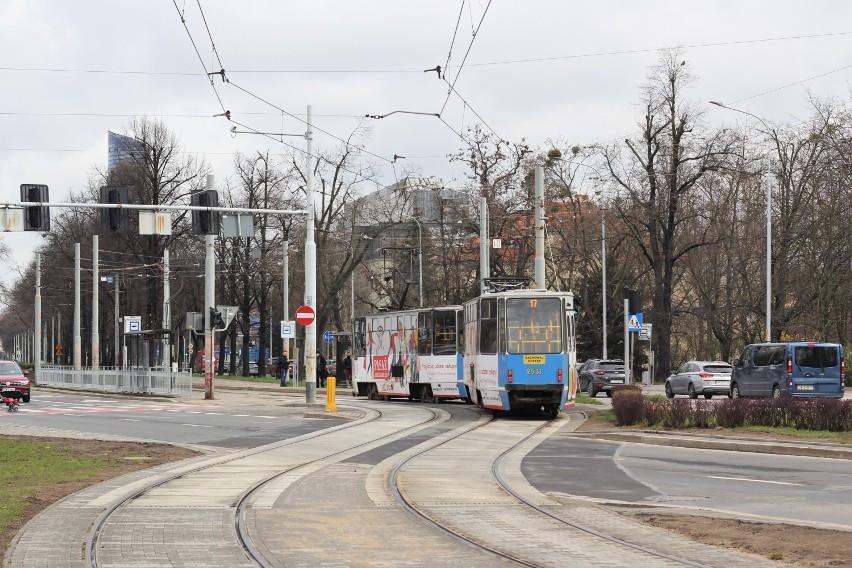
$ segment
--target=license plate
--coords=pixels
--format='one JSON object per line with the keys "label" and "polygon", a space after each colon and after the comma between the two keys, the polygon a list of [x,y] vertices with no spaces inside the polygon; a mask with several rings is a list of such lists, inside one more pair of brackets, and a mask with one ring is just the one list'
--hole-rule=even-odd
{"label": "license plate", "polygon": [[3,387],[2,390],[2,392],[7,392],[13,391],[17,390],[13,387]]}
{"label": "license plate", "polygon": [[814,390],[814,386],[812,385],[798,385],[798,390],[805,390],[812,391]]}
{"label": "license plate", "polygon": [[611,380],[610,383],[613,384],[623,384],[623,380],[619,380],[621,379],[617,380]]}

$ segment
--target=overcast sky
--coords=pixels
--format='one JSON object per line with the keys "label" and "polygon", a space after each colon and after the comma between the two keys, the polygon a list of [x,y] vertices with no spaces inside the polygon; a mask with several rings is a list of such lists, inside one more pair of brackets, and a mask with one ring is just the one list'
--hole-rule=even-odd
{"label": "overcast sky", "polygon": [[[263,132],[304,133],[304,124],[240,90],[244,89],[301,119],[312,104],[316,128],[315,149],[328,149],[339,143],[330,135],[345,139],[367,115],[401,110],[441,114],[443,118],[401,114],[369,122],[373,130],[365,146],[380,167],[382,183],[391,183],[406,165],[442,178],[451,187],[464,173],[445,158],[461,147],[457,133],[478,122],[475,112],[503,139],[541,145],[551,138],[582,144],[617,140],[634,131],[641,88],[659,48],[680,45],[697,80],[687,96],[698,103],[718,100],[773,121],[796,121],[809,116],[807,94],[848,99],[852,67],[852,2],[841,0],[636,1],[498,0],[343,1],[199,0],[209,31],[194,0],[88,0],[0,0],[0,201],[18,201],[20,183],[49,184],[51,201],[60,201],[84,185],[94,168],[107,164],[107,130],[121,131],[132,116],[160,116],[181,140],[185,150],[205,156],[220,181],[229,175],[234,151],[281,150],[281,144],[257,135],[231,136],[227,119],[212,116],[227,108],[236,121]],[[16,249],[18,262],[26,259],[39,234],[4,234],[0,237]],[[450,59],[448,79],[469,105],[447,94],[447,84],[427,70]],[[734,123],[745,117],[710,105],[706,118],[712,123]],[[224,68],[232,85],[215,80],[220,102],[203,73]],[[286,138],[287,143],[303,148],[302,138]],[[392,168],[392,155],[406,156]],[[211,35],[222,65],[211,49]],[[180,20],[183,11],[189,35]]]}

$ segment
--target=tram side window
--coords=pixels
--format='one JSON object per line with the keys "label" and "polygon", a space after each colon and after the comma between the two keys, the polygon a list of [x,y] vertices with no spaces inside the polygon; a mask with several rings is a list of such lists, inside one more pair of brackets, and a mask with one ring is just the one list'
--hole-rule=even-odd
{"label": "tram side window", "polygon": [[429,355],[432,351],[432,314],[428,312],[418,314],[418,329],[417,333],[418,341],[418,353],[422,355]]}
{"label": "tram side window", "polygon": [[563,349],[563,329],[562,324],[564,312],[559,298],[519,298],[507,300],[507,311],[506,322],[509,353],[532,354],[560,353]]}
{"label": "tram side window", "polygon": [[506,353],[507,343],[506,326],[504,322],[506,321],[505,303],[505,299],[501,298],[498,301],[498,321],[500,322],[499,329],[499,338],[498,353]]}
{"label": "tram side window", "polygon": [[357,318],[353,323],[353,347],[352,356],[355,358],[360,358],[366,356],[366,322],[365,318]]}
{"label": "tram side window", "polygon": [[456,312],[448,312],[434,312],[433,316],[434,320],[434,331],[433,354],[440,355],[454,354],[457,352],[456,341]]}
{"label": "tram side window", "polygon": [[457,346],[457,350],[464,353],[465,349],[465,328],[464,311],[460,310],[456,315],[456,319],[457,323],[456,327],[458,336]]}
{"label": "tram side window", "polygon": [[497,352],[497,319],[496,298],[485,298],[480,303],[480,340],[479,351],[483,354],[493,354]]}

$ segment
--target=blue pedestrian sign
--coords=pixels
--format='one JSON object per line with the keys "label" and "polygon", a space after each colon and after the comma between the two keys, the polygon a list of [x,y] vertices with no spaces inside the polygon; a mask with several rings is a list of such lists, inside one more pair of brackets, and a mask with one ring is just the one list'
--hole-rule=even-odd
{"label": "blue pedestrian sign", "polygon": [[332,331],[325,331],[323,335],[323,341],[326,343],[332,343],[334,339],[334,335]]}
{"label": "blue pedestrian sign", "polygon": [[643,313],[639,313],[635,314],[630,314],[628,320],[628,331],[633,332],[638,332],[642,331]]}

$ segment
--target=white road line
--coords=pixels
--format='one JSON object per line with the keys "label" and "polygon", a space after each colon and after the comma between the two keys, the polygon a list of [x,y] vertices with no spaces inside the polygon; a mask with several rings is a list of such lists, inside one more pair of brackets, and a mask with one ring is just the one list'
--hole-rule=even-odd
{"label": "white road line", "polygon": [[138,419],[124,418],[120,420],[136,422],[140,422],[142,421]]}
{"label": "white road line", "polygon": [[180,424],[183,426],[198,427],[207,428],[211,428],[215,427],[211,425],[191,424],[188,424],[184,423],[186,424]]}
{"label": "white road line", "polygon": [[787,485],[797,485],[795,486],[804,485],[801,483],[789,482],[785,482],[766,480],[755,479],[734,477],[716,476],[707,476],[705,477],[716,479],[727,480],[746,481],[753,482],[774,484]]}

